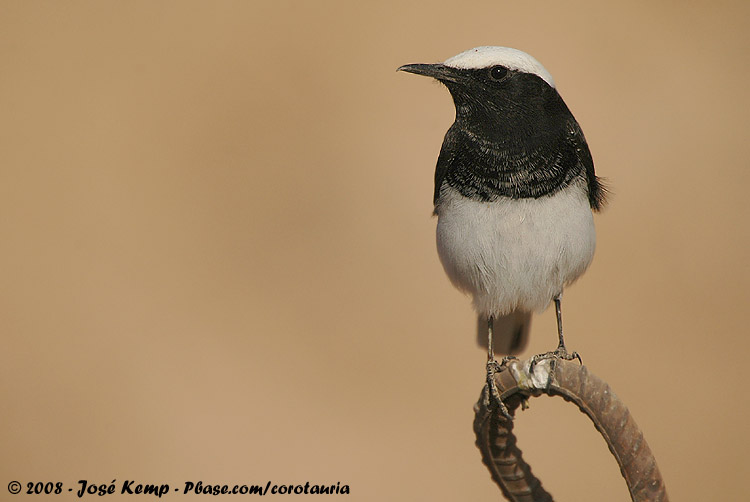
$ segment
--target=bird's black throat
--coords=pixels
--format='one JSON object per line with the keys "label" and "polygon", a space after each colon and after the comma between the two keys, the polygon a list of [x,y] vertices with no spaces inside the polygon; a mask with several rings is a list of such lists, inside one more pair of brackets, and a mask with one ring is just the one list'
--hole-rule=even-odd
{"label": "bird's black throat", "polygon": [[455,69],[450,82],[444,82],[453,96],[456,107],[456,120],[446,134],[436,168],[434,202],[438,202],[440,191],[445,187],[452,187],[466,197],[483,201],[492,201],[502,197],[515,199],[538,198],[554,194],[578,178],[586,178],[591,207],[598,210],[603,201],[603,188],[594,173],[593,161],[587,143],[577,122],[555,89],[537,75],[512,71],[500,82],[491,81],[486,70],[463,70]]}

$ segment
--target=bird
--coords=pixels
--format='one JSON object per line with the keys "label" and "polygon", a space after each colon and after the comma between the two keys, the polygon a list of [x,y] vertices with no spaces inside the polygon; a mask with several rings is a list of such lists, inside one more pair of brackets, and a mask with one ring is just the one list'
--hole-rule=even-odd
{"label": "bird", "polygon": [[[593,260],[596,242],[593,214],[604,208],[607,191],[603,180],[595,174],[593,159],[581,128],[558,92],[552,76],[535,58],[520,50],[508,47],[484,46],[468,50],[437,64],[404,64],[398,71],[431,77],[446,86],[455,104],[455,120],[446,133],[436,165],[433,198],[438,256],[449,279],[455,287],[471,296],[478,320],[478,338],[486,338],[488,355],[487,370],[488,384],[507,361],[527,343],[532,313],[541,312],[554,302],[556,308],[558,343],[556,350],[534,356],[532,363],[544,358],[581,359],[577,353],[568,351],[563,338],[561,301],[563,290],[581,276]],[[493,340],[507,357],[498,365],[493,348]]]}

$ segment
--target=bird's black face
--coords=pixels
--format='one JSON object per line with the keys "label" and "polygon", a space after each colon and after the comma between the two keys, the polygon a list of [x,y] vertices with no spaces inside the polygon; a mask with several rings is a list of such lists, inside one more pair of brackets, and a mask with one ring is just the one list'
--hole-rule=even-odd
{"label": "bird's black face", "polygon": [[402,66],[399,70],[432,77],[446,85],[453,97],[456,108],[456,121],[457,125],[489,140],[503,143],[516,137],[531,138],[564,128],[570,113],[556,90],[538,75],[510,69],[501,65],[472,69],[461,69],[439,64],[416,64]]}
{"label": "bird's black face", "polygon": [[400,67],[401,71],[432,77],[443,83],[451,92],[456,108],[456,120],[446,133],[436,167],[434,201],[438,205],[443,188],[451,187],[465,197],[486,202],[500,198],[538,198],[555,193],[582,176],[587,180],[591,207],[596,210],[602,205],[604,193],[594,173],[593,162],[581,129],[555,88],[551,76],[537,61],[521,51],[499,47],[479,47],[450,58],[447,64],[413,64]]}

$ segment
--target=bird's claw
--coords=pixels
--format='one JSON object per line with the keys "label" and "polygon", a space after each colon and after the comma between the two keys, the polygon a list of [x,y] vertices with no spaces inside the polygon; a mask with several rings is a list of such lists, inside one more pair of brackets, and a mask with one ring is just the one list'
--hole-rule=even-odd
{"label": "bird's claw", "polygon": [[574,351],[569,353],[564,346],[559,346],[554,351],[538,354],[532,357],[529,368],[529,373],[533,373],[537,363],[543,360],[549,359],[556,360],[560,359],[569,361],[577,359],[582,366],[582,360],[579,354]]}
{"label": "bird's claw", "polygon": [[495,381],[495,374],[504,370],[509,361],[516,358],[512,356],[507,356],[502,359],[500,363],[493,359],[487,362],[487,384],[486,382],[488,400],[487,404],[489,409],[496,407],[499,412],[509,421],[513,420],[506,405],[504,404],[497,388],[497,385]]}
{"label": "bird's claw", "polygon": [[511,361],[516,361],[519,359],[514,356],[504,356],[499,362],[494,359],[487,362],[488,371],[490,371],[490,365],[493,372],[498,373],[505,370],[508,366]]}

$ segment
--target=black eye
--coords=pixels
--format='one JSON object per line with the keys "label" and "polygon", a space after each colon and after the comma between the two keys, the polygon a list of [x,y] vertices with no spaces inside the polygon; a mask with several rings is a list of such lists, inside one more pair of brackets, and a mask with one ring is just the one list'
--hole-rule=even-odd
{"label": "black eye", "polygon": [[494,80],[499,81],[506,77],[508,73],[508,69],[502,66],[494,66],[489,70],[490,77]]}

